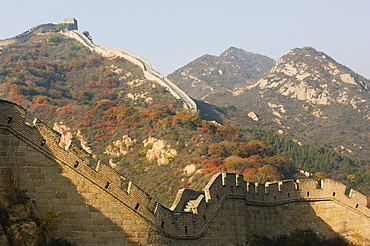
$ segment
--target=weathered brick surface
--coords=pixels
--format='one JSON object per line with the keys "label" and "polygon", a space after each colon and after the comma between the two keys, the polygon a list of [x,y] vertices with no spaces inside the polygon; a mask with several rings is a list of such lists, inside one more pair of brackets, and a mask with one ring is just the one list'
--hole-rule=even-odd
{"label": "weathered brick surface", "polygon": [[[311,180],[287,181],[263,185],[244,183],[242,175],[228,174],[219,174],[214,176],[202,192],[180,190],[171,211],[157,203],[154,209],[150,196],[131,182],[126,190],[121,189],[123,180],[121,175],[104,163],[100,162],[95,170],[87,165],[92,161],[91,156],[74,144],[72,150],[66,150],[59,147],[58,143],[60,135],[36,119],[32,127],[24,124],[25,112],[19,105],[0,100],[0,169],[5,168],[17,175],[20,188],[25,190],[41,213],[51,211],[59,214],[57,226],[54,236],[63,237],[79,245],[243,245],[252,234],[263,234],[269,236],[288,233],[295,229],[310,229],[331,236],[339,234],[355,240],[360,245],[366,245],[370,237],[370,215],[366,196],[352,190],[349,196],[345,195],[345,186],[333,180],[324,180],[318,189],[317,183]],[[1,188],[5,188],[6,184],[0,180]],[[192,212],[183,212],[185,208]],[[0,175],[7,175],[4,170]]]}

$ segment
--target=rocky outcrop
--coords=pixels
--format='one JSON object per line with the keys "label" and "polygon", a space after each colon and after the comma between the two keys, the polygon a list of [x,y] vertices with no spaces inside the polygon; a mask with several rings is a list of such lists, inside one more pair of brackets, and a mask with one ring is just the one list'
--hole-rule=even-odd
{"label": "rocky outcrop", "polygon": [[[294,49],[288,52],[288,54],[280,58],[267,76],[259,80],[255,85],[258,85],[261,90],[274,90],[284,96],[304,101],[312,105],[322,105],[339,104],[350,105],[355,108],[367,101],[360,96],[348,95],[352,94],[350,88],[363,92],[367,92],[370,86],[370,82],[366,79],[334,61],[334,60],[323,53],[309,47],[300,49]],[[348,100],[352,96],[354,100]]]}
{"label": "rocky outcrop", "polygon": [[124,135],[122,138],[117,140],[113,141],[111,145],[107,146],[104,153],[108,154],[109,155],[117,157],[118,156],[122,155],[126,155],[131,148],[135,145],[137,141],[132,139],[127,135]]}
{"label": "rocky outcrop", "polygon": [[47,232],[37,225],[39,215],[31,200],[25,196],[24,192],[19,189],[17,178],[12,172],[11,168],[1,168],[0,173],[0,245],[24,246],[33,246],[46,245],[49,241]]}
{"label": "rocky outcrop", "polygon": [[151,137],[149,137],[149,138],[143,141],[144,147],[146,147],[150,146],[152,148],[149,148],[146,154],[146,158],[150,161],[157,161],[158,165],[164,165],[169,163],[177,155],[177,151],[174,149],[168,144],[164,140],[158,139]]}
{"label": "rocky outcrop", "polygon": [[9,243],[9,242],[6,235],[4,230],[1,224],[0,225],[0,245],[6,246],[10,246]]}

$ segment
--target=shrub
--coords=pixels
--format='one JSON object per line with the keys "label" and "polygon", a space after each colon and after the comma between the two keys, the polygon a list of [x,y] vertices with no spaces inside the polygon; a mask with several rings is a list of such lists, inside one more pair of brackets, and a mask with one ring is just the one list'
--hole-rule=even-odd
{"label": "shrub", "polygon": [[58,214],[55,213],[50,211],[47,211],[45,214],[41,215],[40,214],[39,222],[39,226],[40,228],[50,230],[52,233],[55,229],[55,221],[54,219],[58,217]]}

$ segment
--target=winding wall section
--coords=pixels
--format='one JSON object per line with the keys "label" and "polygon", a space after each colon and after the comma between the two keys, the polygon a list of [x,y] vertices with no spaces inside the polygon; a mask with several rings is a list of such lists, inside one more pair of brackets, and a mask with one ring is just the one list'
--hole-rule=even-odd
{"label": "winding wall section", "polygon": [[67,150],[59,146],[60,134],[35,118],[32,126],[25,124],[26,111],[18,105],[7,101],[0,100],[0,168],[9,168],[18,176],[21,189],[27,190],[27,195],[34,200],[35,206],[43,213],[51,211],[61,214],[55,236],[62,237],[81,245],[100,245],[108,242],[113,245],[128,245],[136,243],[144,245],[224,245],[228,243],[242,246],[252,234],[263,234],[269,236],[288,233],[295,229],[310,229],[330,236],[341,235],[357,242],[358,245],[368,245],[370,238],[370,210],[367,203],[367,197],[353,190],[346,196],[345,192],[346,186],[336,181],[327,179],[318,184],[312,180],[301,180],[262,184],[246,183],[241,175],[220,173],[213,177],[203,191],[180,190],[171,209],[153,201],[149,195],[133,183],[128,181],[108,165],[99,161],[96,165],[90,155],[76,144],[72,144]]}
{"label": "winding wall section", "polygon": [[[0,46],[10,45],[10,44],[26,42],[31,36],[48,31],[53,32],[57,31],[66,36],[76,39],[91,50],[100,54],[106,57],[110,57],[115,56],[124,58],[137,65],[143,70],[144,75],[147,79],[155,81],[165,88],[176,98],[182,100],[184,105],[191,113],[196,114],[197,112],[197,106],[193,99],[192,99],[184,92],[164,76],[152,69],[152,64],[140,56],[132,53],[125,49],[111,49],[104,46],[97,46],[88,38],[82,33],[77,30],[77,21],[72,18],[70,19],[65,19],[65,22],[60,24],[49,23],[36,26],[14,37],[8,39],[0,40]],[[71,22],[73,19],[75,23]]]}
{"label": "winding wall section", "polygon": [[192,99],[184,92],[173,83],[165,77],[159,73],[152,69],[152,65],[146,60],[140,56],[132,53],[125,49],[111,49],[107,47],[103,46],[97,46],[89,39],[83,34],[77,30],[72,30],[63,32],[61,33],[67,36],[76,39],[91,50],[102,55],[106,57],[120,57],[128,60],[138,66],[144,71],[144,75],[147,79],[156,81],[158,83],[168,89],[171,94],[178,99],[181,99],[186,107],[191,113],[195,114],[197,111],[197,106],[193,99]]}

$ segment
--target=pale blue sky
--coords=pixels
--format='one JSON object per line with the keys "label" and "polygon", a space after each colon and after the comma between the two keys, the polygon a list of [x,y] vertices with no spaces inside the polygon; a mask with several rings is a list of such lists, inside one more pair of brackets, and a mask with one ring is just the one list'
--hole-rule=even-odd
{"label": "pale blue sky", "polygon": [[1,7],[0,22],[0,39],[14,36],[36,25],[49,22],[60,23],[65,18],[73,17],[77,19],[80,31],[89,31],[96,44],[114,48],[124,48],[143,57],[153,64],[153,68],[164,75],[168,74],[205,54],[218,55],[231,46],[237,47],[252,52],[266,55],[276,60],[293,48],[309,46],[324,52],[339,62],[365,77],[370,79],[370,1],[366,0],[213,0],[103,0],[0,0]]}

